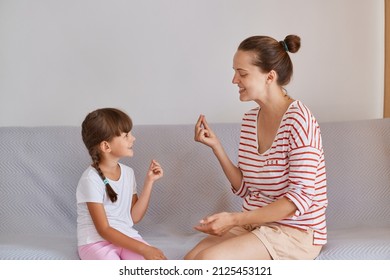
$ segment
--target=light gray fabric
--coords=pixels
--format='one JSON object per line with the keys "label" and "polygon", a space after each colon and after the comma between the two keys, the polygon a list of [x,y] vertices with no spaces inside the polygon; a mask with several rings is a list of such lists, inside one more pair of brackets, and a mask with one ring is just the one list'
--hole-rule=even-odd
{"label": "light gray fabric", "polygon": [[390,118],[380,120],[374,120],[332,123],[325,123],[321,125],[323,138],[328,179],[328,192],[329,204],[327,212],[329,228],[378,227],[390,227]]}
{"label": "light gray fabric", "polygon": [[[75,191],[78,180],[91,160],[81,140],[80,127],[0,127],[0,259],[78,259],[76,233],[76,208]],[[328,242],[318,259],[390,259],[390,119],[320,124],[323,136],[328,182],[329,207],[327,212],[328,228]],[[164,168],[164,177],[155,183],[150,206],[145,217],[136,227],[145,240],[164,251],[169,259],[181,259],[204,235],[194,230],[193,226],[205,215],[222,211],[240,211],[241,200],[232,194],[229,184],[211,150],[193,140],[194,125],[149,125],[139,126],[135,125],[133,132],[136,138],[135,157],[122,161],[134,169],[140,192],[150,159],[157,159]],[[240,124],[211,124],[229,155],[236,163]]]}
{"label": "light gray fabric", "polygon": [[390,259],[390,119],[379,119],[377,120],[369,120],[321,124],[327,172],[328,194],[329,203],[327,211],[328,233],[328,242],[318,259]]}

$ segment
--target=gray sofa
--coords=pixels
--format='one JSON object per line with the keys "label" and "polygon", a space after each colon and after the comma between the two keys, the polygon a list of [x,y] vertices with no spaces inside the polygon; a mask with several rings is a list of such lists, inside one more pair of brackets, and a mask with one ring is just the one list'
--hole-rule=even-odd
{"label": "gray sofa", "polygon": [[[78,259],[76,240],[76,209],[75,190],[79,177],[91,161],[81,140],[79,127],[0,127],[0,259]],[[328,242],[318,259],[390,259],[390,119],[327,123],[321,124],[326,160],[329,204],[327,213],[328,227]],[[164,177],[155,184],[150,207],[144,219],[136,227],[148,242],[162,249],[169,259],[179,259],[205,235],[192,229],[200,218],[208,214],[223,211],[240,211],[241,200],[231,193],[229,184],[211,150],[193,140],[194,125],[142,125],[134,127],[133,133],[137,139],[135,143],[135,157],[123,161],[134,168],[139,189],[150,160],[157,159],[164,168]],[[231,158],[236,160],[240,125],[234,124],[211,124]]]}

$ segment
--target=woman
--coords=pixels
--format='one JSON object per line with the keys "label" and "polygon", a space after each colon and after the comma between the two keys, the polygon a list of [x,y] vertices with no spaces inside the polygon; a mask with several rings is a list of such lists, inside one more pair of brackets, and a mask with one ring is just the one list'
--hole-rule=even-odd
{"label": "woman", "polygon": [[184,259],[315,259],[326,242],[326,223],[325,212],[327,205],[325,161],[319,125],[309,109],[301,102],[290,97],[284,88],[290,81],[293,71],[293,66],[288,53],[296,53],[300,47],[300,38],[295,35],[289,35],[281,42],[267,36],[255,36],[245,39],[239,46],[233,60],[234,77],[232,82],[238,86],[241,101],[255,101],[258,106],[245,114],[242,121],[237,167],[229,159],[218,138],[207,123],[205,116],[200,116],[195,127],[195,140],[210,147],[219,161],[224,172],[231,184],[232,190],[235,194],[243,198],[243,211],[238,213],[218,213],[202,219],[196,229],[210,235],[198,244],[186,255]]}

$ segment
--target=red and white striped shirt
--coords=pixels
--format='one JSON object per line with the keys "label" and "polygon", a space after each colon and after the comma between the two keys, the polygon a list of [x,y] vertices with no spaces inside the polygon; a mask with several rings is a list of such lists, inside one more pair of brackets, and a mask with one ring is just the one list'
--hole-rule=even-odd
{"label": "red and white striped shirt", "polygon": [[245,114],[241,128],[238,158],[238,166],[243,174],[243,180],[240,189],[234,192],[243,199],[243,210],[248,211],[263,207],[283,197],[290,199],[298,208],[293,217],[275,222],[285,225],[306,230],[310,228],[314,230],[314,239],[313,244],[320,245],[325,244],[327,240],[326,220],[325,211],[328,203],[327,196],[325,162],[319,125],[307,107],[299,101],[293,101],[284,115],[272,145],[266,152],[258,154],[257,119],[260,108],[253,109]]}

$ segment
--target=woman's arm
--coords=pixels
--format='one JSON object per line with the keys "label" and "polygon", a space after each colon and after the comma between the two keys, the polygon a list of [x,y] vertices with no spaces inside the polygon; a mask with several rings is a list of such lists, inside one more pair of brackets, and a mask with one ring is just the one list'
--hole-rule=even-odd
{"label": "woman's arm", "polygon": [[296,205],[292,201],[285,197],[283,197],[261,208],[255,210],[242,212],[243,213],[236,213],[235,218],[237,225],[256,224],[263,224],[282,220],[288,218],[292,217],[295,213],[297,209]]}
{"label": "woman's arm", "polygon": [[202,143],[208,146],[212,149],[220,164],[223,170],[225,175],[231,184],[233,188],[237,191],[241,186],[243,176],[241,170],[236,166],[232,162],[229,158],[224,149],[218,138],[209,126],[204,115],[200,115],[197,122],[195,126],[195,141]]}
{"label": "woman's arm", "polygon": [[137,253],[141,255],[146,259],[155,259],[162,260],[166,258],[163,252],[157,248],[148,245],[135,239],[131,238],[117,230],[111,227],[108,222],[105,210],[103,204],[99,203],[87,202],[87,206],[92,219],[98,233],[106,240],[120,247],[128,249]]}

